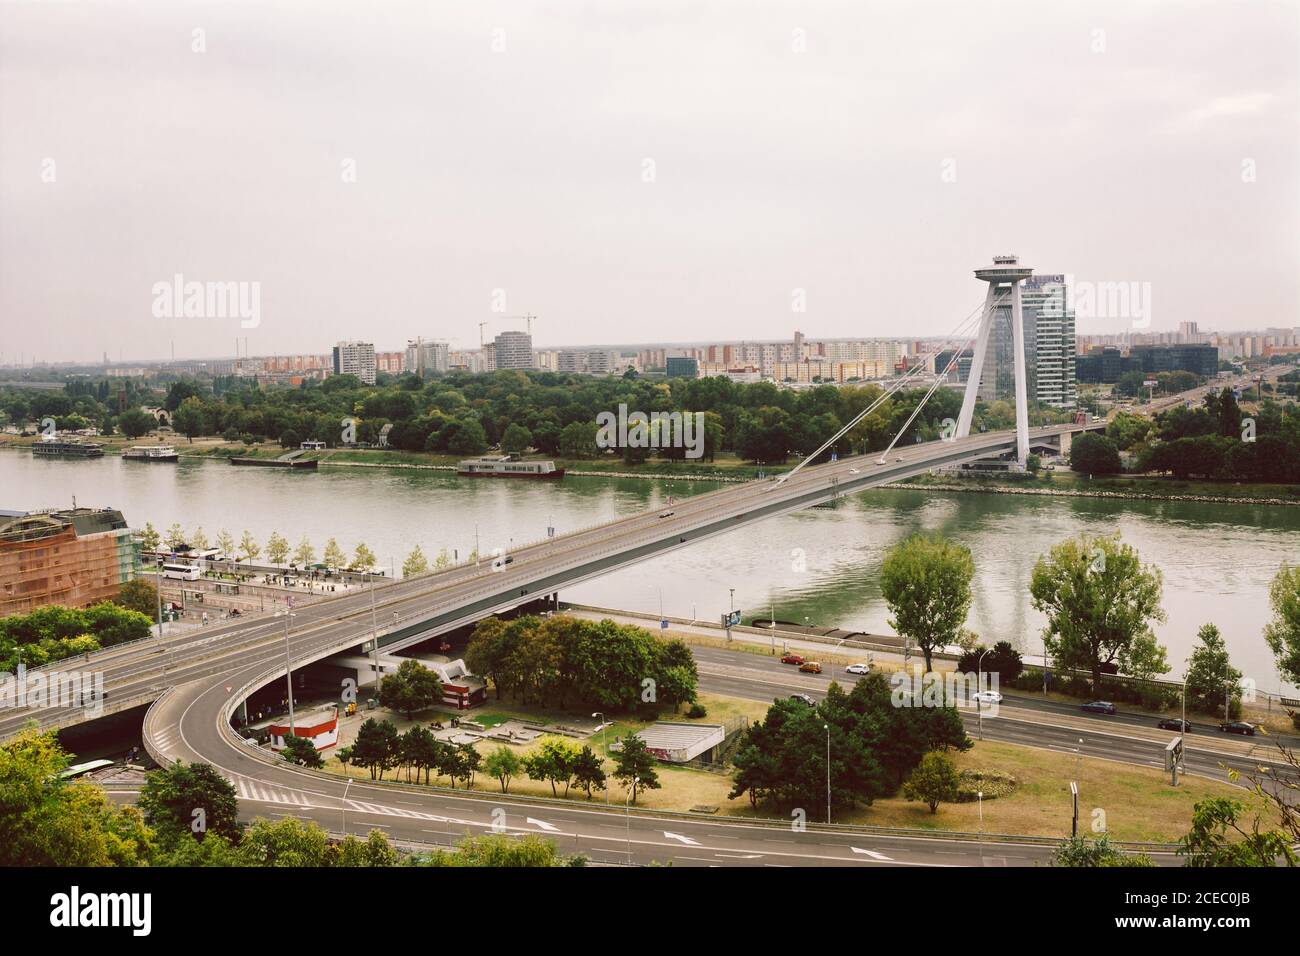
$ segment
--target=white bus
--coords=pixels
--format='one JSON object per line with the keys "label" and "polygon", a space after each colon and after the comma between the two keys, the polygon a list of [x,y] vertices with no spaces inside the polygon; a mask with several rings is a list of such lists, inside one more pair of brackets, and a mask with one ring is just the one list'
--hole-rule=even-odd
{"label": "white bus", "polygon": [[192,580],[196,580],[200,578],[200,570],[198,566],[194,566],[182,564],[165,563],[162,568],[163,577],[170,579]]}

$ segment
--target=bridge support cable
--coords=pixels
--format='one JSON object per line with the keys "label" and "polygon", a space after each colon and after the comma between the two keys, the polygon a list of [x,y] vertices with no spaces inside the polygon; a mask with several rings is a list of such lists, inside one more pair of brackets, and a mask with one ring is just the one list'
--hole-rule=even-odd
{"label": "bridge support cable", "polygon": [[[938,376],[894,438],[882,453],[877,463],[884,464],[888,454],[894,447],[918,415],[925,404],[937,389],[946,376],[948,372],[958,360],[961,352],[974,340],[975,336],[970,336],[961,347],[955,350],[952,358],[945,368],[943,375]],[[996,309],[1007,296],[1002,296],[992,302],[991,308]],[[972,366],[972,376],[975,374]]]}
{"label": "bridge support cable", "polygon": [[[813,452],[809,454],[790,471],[776,478],[776,484],[782,484],[801,470],[804,466],[813,461],[865,418],[906,385],[912,382],[921,369],[921,365],[916,365],[903,374],[897,381],[893,383],[874,401]],[[940,346],[945,349],[962,334],[978,315],[981,319],[987,303],[982,302],[958,324]],[[954,357],[945,369],[945,375],[959,356],[965,345],[954,352]],[[972,339],[966,338],[966,345]]]}

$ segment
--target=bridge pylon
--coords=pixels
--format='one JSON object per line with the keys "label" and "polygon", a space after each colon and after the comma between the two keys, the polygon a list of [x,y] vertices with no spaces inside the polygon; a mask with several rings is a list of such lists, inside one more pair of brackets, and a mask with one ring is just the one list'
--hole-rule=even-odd
{"label": "bridge pylon", "polygon": [[1000,311],[1007,309],[1012,330],[1017,448],[1017,461],[1024,467],[1029,453],[1027,387],[1023,314],[1020,283],[1032,275],[1032,268],[1021,265],[1015,255],[994,256],[993,266],[975,270],[975,276],[989,284],[956,431],[957,438],[969,436],[975,404],[979,391],[992,330]]}

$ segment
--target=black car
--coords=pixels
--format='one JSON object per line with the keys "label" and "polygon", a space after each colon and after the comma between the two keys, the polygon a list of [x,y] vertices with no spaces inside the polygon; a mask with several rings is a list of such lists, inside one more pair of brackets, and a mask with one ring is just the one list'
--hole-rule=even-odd
{"label": "black car", "polygon": [[1221,732],[1252,736],[1256,734],[1256,726],[1242,720],[1228,723],[1220,723],[1219,728]]}
{"label": "black car", "polygon": [[1183,733],[1187,733],[1191,732],[1191,723],[1177,718],[1167,718],[1158,722],[1158,728],[1168,730],[1175,730]]}
{"label": "black car", "polygon": [[1116,707],[1113,703],[1105,701],[1091,701],[1081,705],[1080,709],[1085,712],[1113,715],[1117,713]]}

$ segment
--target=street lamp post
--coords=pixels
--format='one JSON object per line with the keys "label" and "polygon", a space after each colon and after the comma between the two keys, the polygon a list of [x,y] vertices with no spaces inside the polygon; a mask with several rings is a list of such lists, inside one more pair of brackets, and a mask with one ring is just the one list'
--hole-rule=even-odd
{"label": "street lamp post", "polygon": [[630,836],[630,801],[638,783],[639,785],[639,777],[633,777],[632,784],[628,789],[625,804],[626,836],[627,848],[628,866],[632,864],[632,854]]}
{"label": "street lamp post", "polygon": [[161,596],[161,582],[163,578],[162,570],[163,562],[163,558],[156,558],[156,574],[155,579],[157,603],[158,636],[161,641],[163,635],[163,626]]}
{"label": "street lamp post", "polygon": [[982,652],[979,656],[977,663],[977,694],[976,699],[979,740],[983,740],[982,723],[982,699],[977,695],[983,690],[982,679],[982,660],[991,648]]}
{"label": "street lamp post", "polygon": [[283,614],[285,621],[285,629],[284,633],[285,643],[286,678],[291,735],[296,736],[296,732],[292,678],[289,637],[290,633],[290,619],[295,616],[291,611],[286,610]]}
{"label": "street lamp post", "polygon": [[826,823],[831,824],[831,761],[829,724],[824,724],[824,729],[826,732],[827,752],[826,757],[826,781],[827,803]]}
{"label": "street lamp post", "polygon": [[769,624],[771,648],[770,649],[770,654],[774,657],[776,652],[775,645],[775,627],[774,604],[770,606],[770,617]]}
{"label": "street lamp post", "polygon": [[343,835],[346,840],[347,834],[347,823],[346,819],[347,801],[347,796],[352,780],[349,776],[346,782],[341,806],[342,812],[342,821]]}
{"label": "street lamp post", "polygon": [[982,810],[982,790],[977,792],[979,811],[980,856],[982,866],[984,862],[984,830]]}
{"label": "street lamp post", "polygon": [[[600,719],[601,725],[603,745],[608,756],[608,742],[607,737],[608,725],[606,724],[604,714],[600,712],[592,713],[592,717]],[[607,808],[610,803],[610,793],[608,785],[605,787],[606,797]]]}

